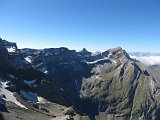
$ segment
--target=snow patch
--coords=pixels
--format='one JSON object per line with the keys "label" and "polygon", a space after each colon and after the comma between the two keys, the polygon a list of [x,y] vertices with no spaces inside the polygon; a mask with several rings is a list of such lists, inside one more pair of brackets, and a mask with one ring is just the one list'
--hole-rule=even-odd
{"label": "snow patch", "polygon": [[38,96],[38,102],[36,103],[44,103],[46,100],[42,97]]}
{"label": "snow patch", "polygon": [[46,74],[48,74],[48,71],[43,72]]}
{"label": "snow patch", "polygon": [[95,79],[99,79],[100,77],[99,76],[95,76]]}
{"label": "snow patch", "polygon": [[103,59],[99,59],[92,62],[87,62],[87,64],[94,64],[103,60],[108,60],[108,57],[104,57]]}
{"label": "snow patch", "polygon": [[12,53],[16,51],[15,47],[7,46],[5,46],[8,52]]}
{"label": "snow patch", "polygon": [[116,64],[117,64],[117,61],[113,60],[111,61]]}
{"label": "snow patch", "polygon": [[42,69],[37,69],[40,71],[44,73],[48,73],[47,68],[45,67],[40,68]]}
{"label": "snow patch", "polygon": [[31,57],[32,56],[28,56],[24,58],[27,62],[31,63],[32,62]]}
{"label": "snow patch", "polygon": [[121,54],[123,52],[120,51],[116,54]]}
{"label": "snow patch", "polygon": [[119,71],[123,66],[123,64],[121,64],[118,68]]}
{"label": "snow patch", "polygon": [[112,55],[111,51],[108,55],[108,57],[111,57]]}
{"label": "snow patch", "polygon": [[1,81],[0,81],[1,83],[0,84],[2,84],[4,88],[10,87],[7,85],[8,81],[5,82]]}
{"label": "snow patch", "polygon": [[23,108],[27,109],[24,105],[17,101],[17,100],[14,96],[12,92],[6,89],[6,87],[9,87],[5,84],[8,82],[4,82],[4,81],[0,79],[0,93],[1,95],[4,94],[6,98],[2,98],[6,101],[10,101],[14,103]]}
{"label": "snow patch", "polygon": [[121,58],[119,58],[120,62],[123,63]]}

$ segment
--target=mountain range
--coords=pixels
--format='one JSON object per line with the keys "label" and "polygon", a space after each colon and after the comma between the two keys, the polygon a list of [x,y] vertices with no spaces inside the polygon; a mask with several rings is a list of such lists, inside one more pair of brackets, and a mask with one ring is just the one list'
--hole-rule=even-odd
{"label": "mountain range", "polygon": [[109,49],[103,52],[99,52],[93,53],[86,50],[85,48],[78,52],[64,47],[58,48],[34,49],[25,48],[23,49],[18,49],[16,43],[0,39],[0,112],[0,119],[3,120],[160,120],[160,78],[159,65],[148,65],[131,56],[141,57],[143,54],[135,53],[128,53],[120,47]]}

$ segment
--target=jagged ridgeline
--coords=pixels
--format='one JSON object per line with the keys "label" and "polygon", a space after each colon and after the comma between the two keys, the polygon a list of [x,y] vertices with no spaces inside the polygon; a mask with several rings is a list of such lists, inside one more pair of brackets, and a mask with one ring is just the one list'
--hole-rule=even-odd
{"label": "jagged ridgeline", "polygon": [[16,43],[10,42],[0,39],[0,112],[1,110],[0,119],[9,120],[83,120],[160,120],[160,107],[159,109],[160,101],[160,91],[159,72],[154,72],[157,67],[147,67],[138,61],[130,58],[126,51],[120,47],[109,49],[104,52],[91,53],[84,49],[78,52],[64,47],[60,48],[34,49],[24,48],[26,49],[18,49]]}

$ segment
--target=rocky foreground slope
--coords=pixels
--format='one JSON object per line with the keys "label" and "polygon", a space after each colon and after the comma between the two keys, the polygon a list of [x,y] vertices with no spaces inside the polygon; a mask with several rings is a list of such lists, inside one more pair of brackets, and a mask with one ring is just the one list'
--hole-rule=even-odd
{"label": "rocky foreground slope", "polygon": [[67,48],[55,48],[36,50],[38,49],[18,49],[15,43],[10,42],[0,39],[0,103],[1,119],[8,120],[67,120],[73,119],[78,120],[149,120],[153,119],[158,120],[160,119],[160,107],[159,109],[160,101],[160,84],[159,77],[155,76],[152,68],[148,68],[138,61],[130,58],[126,51],[119,47],[102,52],[93,53],[89,52],[85,49],[81,51],[77,52],[74,50],[70,50]]}

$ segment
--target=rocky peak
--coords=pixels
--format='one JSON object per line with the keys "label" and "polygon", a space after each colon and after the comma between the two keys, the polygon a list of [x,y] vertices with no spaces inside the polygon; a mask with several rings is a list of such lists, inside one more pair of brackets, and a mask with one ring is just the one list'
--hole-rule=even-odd
{"label": "rocky peak", "polygon": [[103,53],[104,54],[108,53],[109,58],[110,57],[117,58],[126,59],[124,60],[130,59],[130,58],[127,52],[120,47],[115,47],[117,48],[113,48],[108,50]]}
{"label": "rocky peak", "polygon": [[122,47],[118,46],[119,47],[111,48],[110,47],[109,51],[122,51],[124,49]]}
{"label": "rocky peak", "polygon": [[5,40],[2,40],[3,46],[6,48],[9,53],[13,53],[17,52],[17,46],[15,42],[9,42]]}
{"label": "rocky peak", "polygon": [[88,53],[90,52],[85,49],[87,48],[84,48],[79,52],[84,53]]}
{"label": "rocky peak", "polygon": [[115,47],[117,48],[113,48],[106,50],[108,51],[110,55],[115,55],[119,54],[124,53],[124,50],[120,47]]}
{"label": "rocky peak", "polygon": [[80,55],[82,59],[90,59],[92,53],[86,50],[86,48],[83,48],[79,53],[78,51],[79,57]]}

